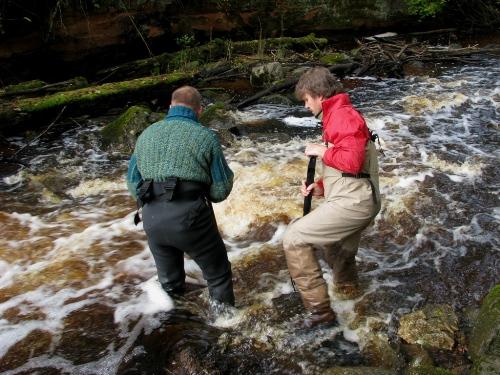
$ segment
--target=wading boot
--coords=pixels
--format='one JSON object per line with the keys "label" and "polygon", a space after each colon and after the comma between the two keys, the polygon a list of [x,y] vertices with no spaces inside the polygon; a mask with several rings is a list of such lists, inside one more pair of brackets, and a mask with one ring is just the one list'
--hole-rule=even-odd
{"label": "wading boot", "polygon": [[301,329],[309,329],[320,326],[323,327],[330,327],[336,325],[336,316],[334,312],[329,308],[319,311],[314,311],[309,314],[303,321],[301,325]]}

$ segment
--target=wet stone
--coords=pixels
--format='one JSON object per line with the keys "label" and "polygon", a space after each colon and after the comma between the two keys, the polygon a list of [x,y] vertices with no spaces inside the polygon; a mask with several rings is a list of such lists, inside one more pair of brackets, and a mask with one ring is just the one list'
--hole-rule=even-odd
{"label": "wet stone", "polygon": [[315,358],[314,363],[326,368],[333,366],[362,366],[366,365],[366,357],[363,356],[359,349],[358,345],[348,341],[344,337],[342,333],[338,333],[333,339],[328,339],[321,342],[318,347],[313,349],[313,354]]}
{"label": "wet stone", "polygon": [[483,302],[470,339],[470,351],[474,361],[474,375],[483,375],[491,373],[500,373],[500,285],[497,285],[488,293]]}
{"label": "wet stone", "polygon": [[217,343],[221,332],[217,329],[207,325],[198,317],[187,310],[175,309],[166,313],[162,313],[150,319],[160,319],[160,326],[151,332],[142,332],[134,343],[133,348],[124,358],[118,369],[117,374],[134,374],[138,373],[153,374],[164,374],[167,367],[172,373],[198,374],[205,373],[215,373],[224,364],[220,363],[215,367],[218,347]]}
{"label": "wet stone", "polygon": [[60,341],[55,351],[59,355],[71,361],[75,364],[80,364],[94,361],[108,354],[108,348],[111,343],[115,342],[115,347],[119,347],[119,341],[124,339],[118,339],[119,335],[117,328],[114,322],[114,311],[111,307],[100,304],[85,306],[85,307],[70,314],[64,321],[64,329],[62,333]]}
{"label": "wet stone", "polygon": [[458,319],[451,307],[446,305],[427,305],[423,309],[403,316],[400,320],[400,326],[398,332],[399,336],[409,343],[422,345],[428,347],[440,348],[451,350],[455,344],[454,335],[458,328]]}
{"label": "wet stone", "polygon": [[0,372],[16,368],[27,362],[31,358],[33,358],[49,352],[52,340],[52,336],[49,332],[38,329],[31,332],[24,338],[11,347],[5,355],[0,360]]}
{"label": "wet stone", "polygon": [[406,358],[407,362],[409,362],[409,367],[428,366],[433,366],[433,361],[430,355],[425,348],[417,344],[402,344],[401,347],[402,351]]}
{"label": "wet stone", "polygon": [[271,300],[275,310],[277,314],[277,319],[280,321],[286,321],[297,315],[305,313],[305,310],[302,303],[299,292],[294,292],[287,294],[283,294]]}
{"label": "wet stone", "polygon": [[385,334],[380,333],[376,334],[370,333],[367,336],[363,338],[364,343],[362,351],[363,354],[369,364],[376,367],[387,368],[397,368],[399,364],[400,360],[397,353],[390,344],[388,338]]}

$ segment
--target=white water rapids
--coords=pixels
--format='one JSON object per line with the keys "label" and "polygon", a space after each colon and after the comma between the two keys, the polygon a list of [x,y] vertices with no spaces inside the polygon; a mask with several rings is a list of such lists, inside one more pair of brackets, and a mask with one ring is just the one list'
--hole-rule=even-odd
{"label": "white water rapids", "polygon": [[[340,326],[317,337],[292,336],[286,322],[269,321],[259,315],[257,309],[272,309],[272,299],[292,291],[286,266],[253,276],[258,288],[237,290],[238,311],[233,316],[206,323],[215,327],[239,330],[241,334],[285,357],[342,332],[347,344],[346,353],[358,345],[362,347],[366,337],[378,324],[380,333],[390,335],[397,317],[424,303],[444,301],[457,308],[478,303],[487,290],[499,282],[499,143],[500,67],[497,59],[484,57],[477,65],[449,68],[438,76],[379,80],[368,78],[350,93],[353,103],[364,115],[370,128],[379,134],[384,154],[380,156],[383,209],[373,225],[365,233],[358,256],[363,295],[354,300],[341,300],[331,289],[332,305],[339,317]],[[134,204],[125,189],[126,160],[118,154],[101,151],[98,131],[104,122],[86,118],[79,127],[38,140],[26,160],[30,167],[3,177],[0,196],[0,371],[10,374],[51,368],[57,373],[117,373],[126,355],[141,350],[133,343],[143,332],[151,332],[159,325],[156,313],[171,309],[175,303],[163,293],[155,278],[156,272],[141,225],[133,226]],[[237,114],[242,123],[270,119],[279,120],[278,132],[293,128],[303,131],[303,136],[279,143],[269,131],[269,141],[253,141],[244,137],[224,151],[235,176],[234,190],[228,199],[214,207],[233,267],[244,271],[251,264],[272,261],[265,254],[279,254],[282,234],[288,220],[301,215],[302,198],[298,188],[306,170],[305,143],[320,140],[315,120],[298,107],[257,105]],[[186,260],[187,281],[203,284],[201,272],[192,260]],[[297,365],[306,373],[314,373],[324,365],[303,358]],[[21,137],[8,139],[19,147],[27,141]],[[325,277],[331,286],[332,273],[324,263]]]}

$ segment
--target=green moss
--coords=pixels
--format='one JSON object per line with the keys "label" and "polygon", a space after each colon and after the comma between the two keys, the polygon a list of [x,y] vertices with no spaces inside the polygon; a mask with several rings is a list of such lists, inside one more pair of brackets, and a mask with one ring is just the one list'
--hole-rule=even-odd
{"label": "green moss", "polygon": [[341,63],[347,61],[348,59],[347,55],[343,53],[330,53],[332,54],[327,54],[321,57],[320,58],[320,62],[327,65],[332,65]]}
{"label": "green moss", "polygon": [[217,102],[205,108],[201,115],[199,120],[203,125],[208,126],[214,120],[219,119],[221,116],[224,117],[227,111],[227,107],[224,103],[220,102]]}
{"label": "green moss", "polygon": [[404,0],[408,5],[409,13],[411,14],[418,15],[423,18],[426,17],[434,17],[443,10],[446,4],[447,0]]}
{"label": "green moss", "polygon": [[90,104],[99,99],[117,95],[131,93],[146,89],[152,89],[158,87],[167,86],[175,82],[188,77],[185,73],[176,72],[165,75],[150,77],[146,77],[123,82],[109,83],[98,86],[89,87],[66,92],[61,92],[40,98],[34,98],[22,99],[16,102],[16,106],[22,111],[27,112],[34,112],[61,107],[65,105],[77,104]]}
{"label": "green moss", "polygon": [[104,127],[101,131],[101,138],[103,147],[108,148],[112,147],[114,151],[119,151],[127,153],[131,153],[134,149],[137,138],[149,125],[164,118],[164,113],[152,113],[149,108],[142,106],[132,106],[116,119]]}
{"label": "green moss", "polygon": [[32,89],[40,88],[46,85],[47,83],[43,81],[39,80],[34,80],[30,81],[24,82],[18,84],[6,86],[4,89],[6,93],[12,93],[19,92]]}
{"label": "green moss", "polygon": [[477,320],[474,326],[470,341],[469,348],[470,354],[474,362],[474,369],[472,374],[476,375],[483,374],[500,374],[500,285],[496,285],[488,294],[483,301]]}
{"label": "green moss", "polygon": [[454,373],[448,370],[442,368],[431,366],[419,366],[417,367],[416,367],[405,370],[404,375],[454,375]]}
{"label": "green moss", "polygon": [[121,137],[126,130],[127,125],[131,123],[131,121],[139,115],[147,115],[152,111],[148,108],[143,106],[132,106],[125,112],[116,119],[107,125],[101,130],[101,134],[104,144],[108,145],[112,143]]}

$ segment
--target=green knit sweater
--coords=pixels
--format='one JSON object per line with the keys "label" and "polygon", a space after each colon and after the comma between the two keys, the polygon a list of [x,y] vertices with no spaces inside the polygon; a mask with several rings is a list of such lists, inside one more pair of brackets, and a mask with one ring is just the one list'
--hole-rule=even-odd
{"label": "green knit sweater", "polygon": [[134,153],[130,159],[127,177],[127,184],[130,192],[136,199],[138,186],[142,180],[151,179],[158,182],[165,181],[167,177],[177,177],[182,180],[194,181],[204,183],[209,186],[209,199],[214,202],[219,202],[227,198],[232,188],[233,180],[233,174],[224,157],[220,143],[215,133],[211,130],[202,126],[197,120],[196,114],[189,107],[179,106],[174,106],[169,111],[165,119],[149,126],[139,137],[136,144]]}

